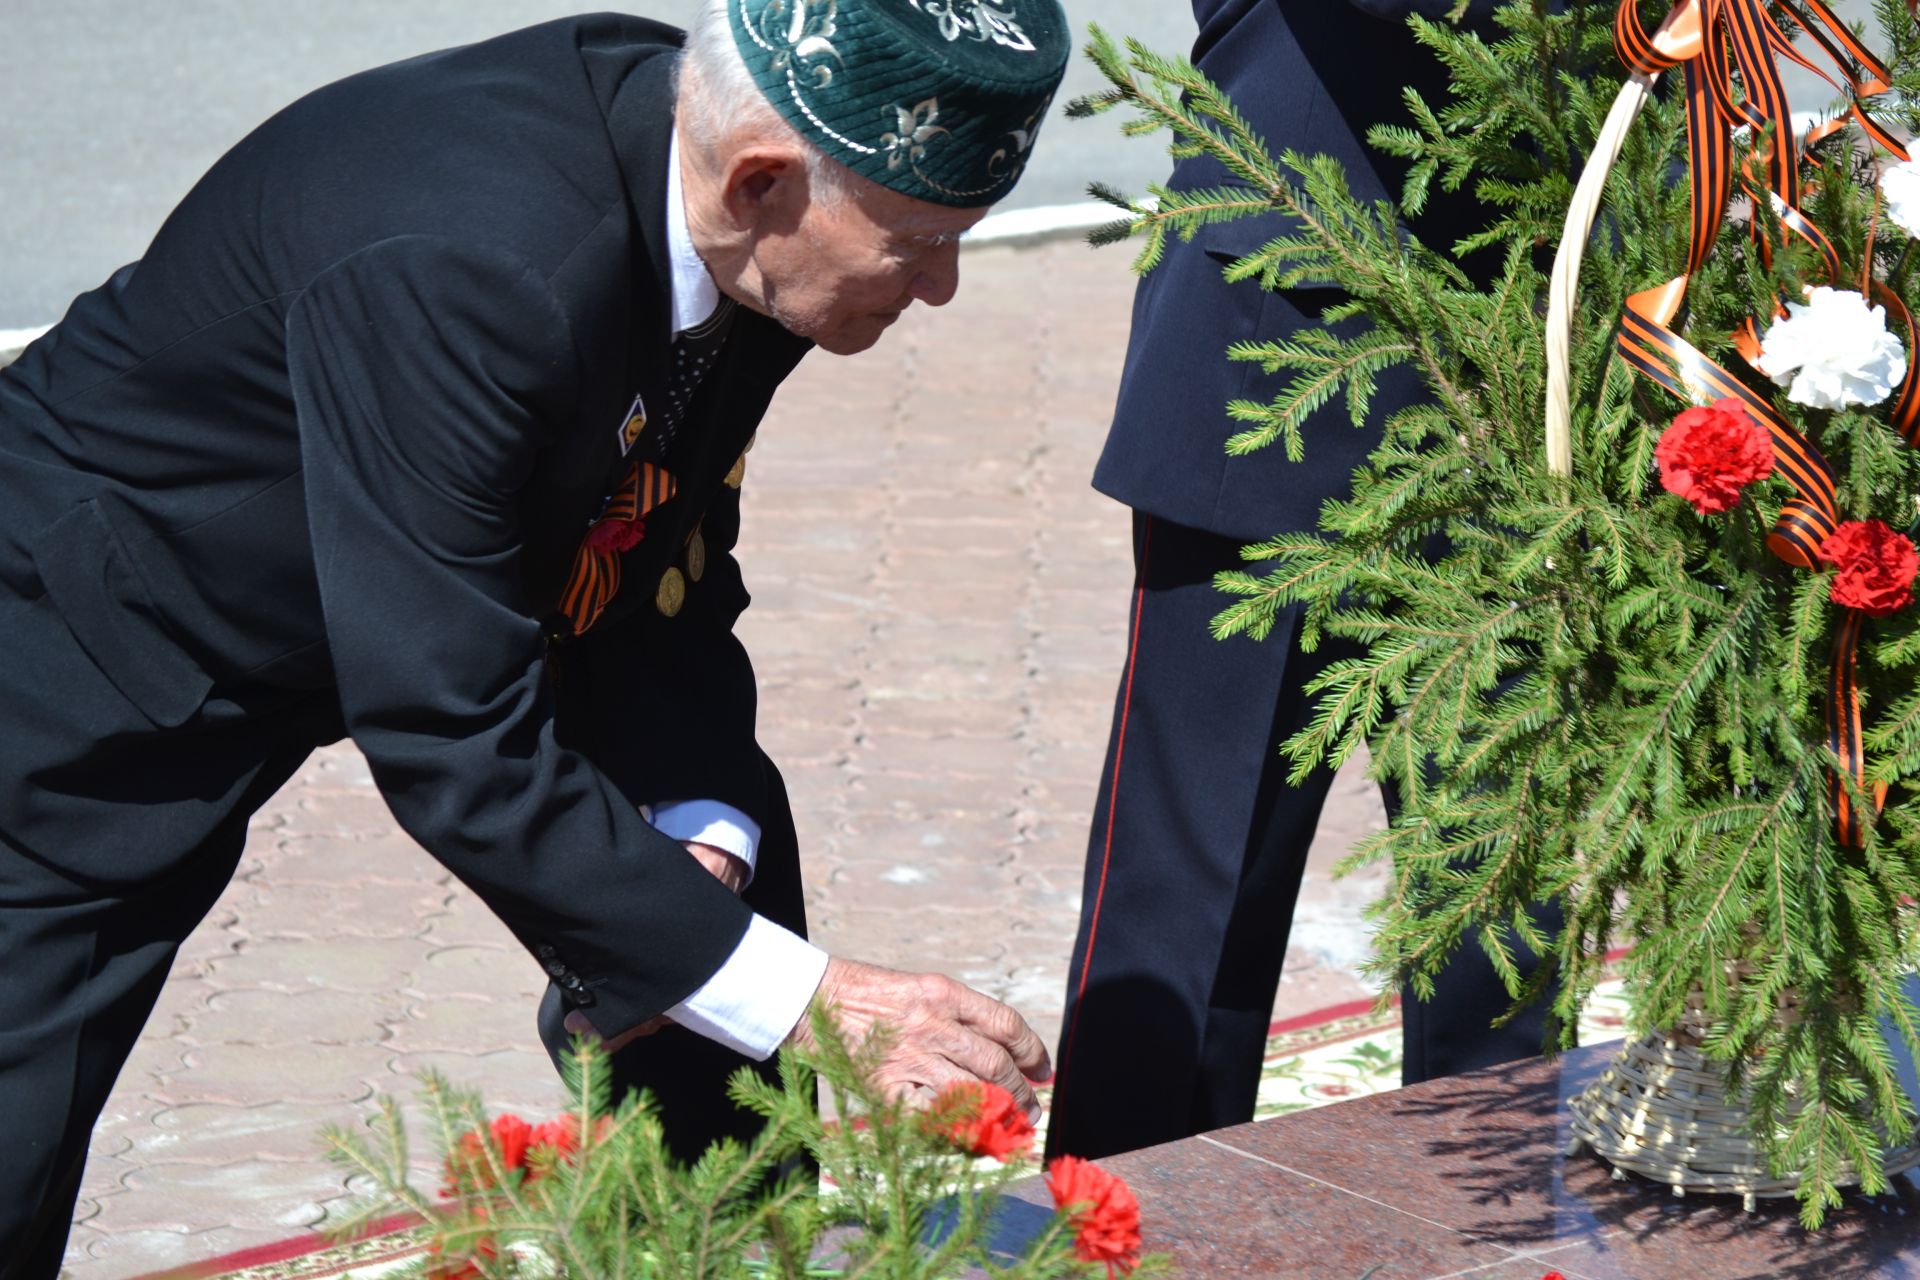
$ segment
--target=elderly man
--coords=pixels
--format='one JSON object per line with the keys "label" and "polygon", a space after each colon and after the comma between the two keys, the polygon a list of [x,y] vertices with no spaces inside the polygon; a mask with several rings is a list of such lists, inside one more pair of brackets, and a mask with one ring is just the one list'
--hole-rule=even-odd
{"label": "elderly man", "polygon": [[957,288],[957,238],[1016,181],[1063,70],[1069,38],[1056,0],[711,0],[688,35],[627,16],[570,19],[358,75],[303,98],[242,141],[186,196],[141,261],[116,273],[0,377],[0,859],[0,1094],[13,1154],[0,1165],[0,1277],[27,1280],[56,1275],[90,1129],[185,937],[233,873],[248,817],[318,745],[351,734],[400,824],[496,910],[554,981],[542,1019],[551,1044],[576,1029],[609,1038],[626,1081],[656,1088],[683,1153],[740,1124],[720,1098],[725,1074],[796,1036],[817,992],[856,1030],[884,1022],[898,1033],[882,1075],[901,1091],[975,1077],[1001,1082],[1030,1107],[1046,1051],[1016,1012],[952,982],[834,959],[805,943],[793,829],[778,775],[754,743],[755,681],[731,625],[748,600],[732,557],[747,448],[774,389],[812,344],[841,355],[865,350],[914,301],[940,306]]}

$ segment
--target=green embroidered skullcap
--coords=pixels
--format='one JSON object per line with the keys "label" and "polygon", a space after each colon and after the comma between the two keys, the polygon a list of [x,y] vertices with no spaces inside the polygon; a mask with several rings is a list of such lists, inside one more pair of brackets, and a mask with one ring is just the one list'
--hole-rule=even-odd
{"label": "green embroidered skullcap", "polygon": [[785,119],[829,156],[865,178],[918,199],[954,207],[980,207],[1005,197],[1021,173],[1070,55],[1070,36],[1059,0],[727,0],[736,45],[756,82]]}

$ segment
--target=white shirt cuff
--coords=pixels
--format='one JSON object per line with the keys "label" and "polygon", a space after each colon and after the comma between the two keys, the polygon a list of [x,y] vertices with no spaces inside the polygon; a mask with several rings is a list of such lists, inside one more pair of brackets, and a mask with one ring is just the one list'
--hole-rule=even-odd
{"label": "white shirt cuff", "polygon": [[732,806],[713,800],[687,800],[665,802],[641,807],[642,816],[662,834],[682,842],[697,842],[718,848],[738,858],[747,865],[749,883],[755,870],[761,828],[754,820]]}
{"label": "white shirt cuff", "polygon": [[733,954],[703,986],[666,1012],[676,1023],[758,1061],[768,1059],[798,1024],[823,979],[828,959],[827,953],[767,919],[756,914]]}

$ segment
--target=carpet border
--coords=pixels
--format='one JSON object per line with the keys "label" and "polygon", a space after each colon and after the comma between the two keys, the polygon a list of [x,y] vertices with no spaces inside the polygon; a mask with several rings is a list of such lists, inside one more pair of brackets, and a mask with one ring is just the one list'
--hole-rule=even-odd
{"label": "carpet border", "polygon": [[[418,1214],[405,1213],[378,1220],[346,1240],[331,1240],[318,1233],[251,1246],[199,1262],[166,1270],[141,1274],[131,1280],[212,1280],[238,1272],[291,1261],[337,1248],[345,1244],[382,1238],[419,1226],[425,1221]],[[316,1273],[313,1280],[321,1280],[327,1274],[340,1274],[337,1269],[330,1273]]]}

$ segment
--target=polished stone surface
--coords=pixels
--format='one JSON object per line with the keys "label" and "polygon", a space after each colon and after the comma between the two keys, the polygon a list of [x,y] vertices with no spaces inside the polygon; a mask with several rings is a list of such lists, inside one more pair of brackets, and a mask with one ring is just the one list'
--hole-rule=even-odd
{"label": "polished stone surface", "polygon": [[[1846,1280],[1920,1276],[1920,1176],[1907,1174],[1883,1197],[1850,1196],[1817,1235],[1800,1229],[1792,1201],[1764,1202],[1749,1215],[1733,1197],[1675,1196],[1644,1180],[1612,1181],[1609,1168],[1590,1154],[1564,1155],[1570,1134],[1564,1101],[1593,1080],[1617,1044],[1578,1050],[1554,1062],[1534,1060],[1230,1129],[1100,1162],[1132,1185],[1141,1202],[1147,1249],[1171,1254],[1185,1276],[1332,1280],[1439,1280],[1443,1277],[1532,1280],[1556,1270],[1568,1280]],[[1014,1192],[1030,1204],[1047,1204],[1047,1191],[1036,1178]]]}

